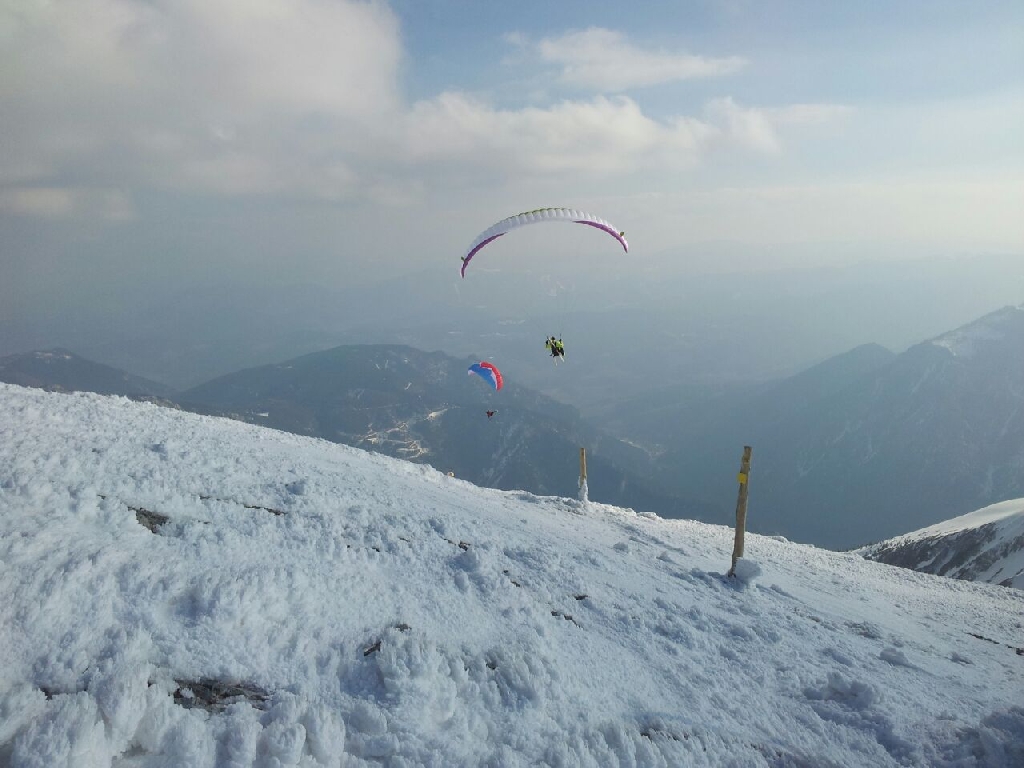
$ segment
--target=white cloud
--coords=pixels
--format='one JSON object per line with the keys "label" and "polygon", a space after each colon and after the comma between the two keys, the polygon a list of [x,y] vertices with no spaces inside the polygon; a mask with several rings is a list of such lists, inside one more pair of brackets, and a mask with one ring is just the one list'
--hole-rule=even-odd
{"label": "white cloud", "polygon": [[715,126],[717,139],[729,147],[741,147],[748,150],[768,154],[780,154],[783,150],[783,141],[779,132],[790,128],[811,127],[838,122],[854,112],[850,107],[832,104],[801,104],[765,108],[740,105],[731,96],[711,100],[704,107],[703,114],[709,124]]}
{"label": "white cloud", "polygon": [[[402,52],[396,17],[379,3],[309,0],[184,0],[170,4],[128,0],[79,0],[62,4],[36,2],[0,9],[5,44],[0,50],[0,188],[6,188],[5,212],[57,216],[104,210],[107,218],[130,215],[133,190],[153,188],[220,196],[280,196],[336,202],[360,199],[404,206],[430,193],[430,186],[455,182],[471,186],[508,176],[554,178],[562,172],[589,178],[689,168],[721,146],[759,152],[779,152],[778,127],[825,117],[835,108],[810,105],[771,110],[744,107],[727,98],[711,102],[702,115],[653,119],[627,96],[566,100],[549,106],[503,109],[455,90],[408,106],[402,101],[398,78]],[[541,42],[545,58],[565,64],[566,77],[610,89],[735,71],[743,61],[640,51],[609,30],[592,29]],[[509,35],[510,43],[531,47],[525,37]],[[109,203],[84,205],[82,189],[89,189],[88,198]]]}
{"label": "white cloud", "polygon": [[678,116],[662,121],[648,117],[634,100],[624,96],[564,101],[546,108],[531,107],[505,111],[462,93],[449,91],[436,98],[415,104],[398,128],[399,153],[415,164],[432,165],[435,172],[458,176],[461,168],[467,176],[502,173],[555,175],[567,172],[596,177],[644,171],[672,171],[692,167],[713,151],[725,149],[768,154],[780,154],[783,144],[780,130],[791,125],[823,120],[845,112],[841,107],[800,105],[793,109],[745,107],[728,98],[714,99],[705,106],[701,117]]}
{"label": "white cloud", "polygon": [[106,221],[123,221],[133,218],[135,213],[133,204],[129,196],[119,190],[64,187],[8,187],[0,190],[0,212],[22,216],[45,218],[64,218],[70,216],[79,216]]}
{"label": "white cloud", "polygon": [[268,111],[361,115],[393,107],[395,99],[394,77],[401,51],[395,17],[378,3],[265,0],[185,0],[157,5],[139,0],[78,0],[74,3],[50,3],[35,1],[17,9],[5,8],[2,19],[10,42],[2,49],[6,75],[0,88],[4,97],[33,94],[81,103],[95,96],[153,107],[164,101],[205,107],[201,119],[213,113],[238,113],[243,118]]}
{"label": "white cloud", "polygon": [[763,109],[741,107],[731,98],[720,98],[712,101],[707,105],[705,111],[710,121],[719,126],[721,135],[741,145],[773,154],[780,151],[781,146],[771,114]]}
{"label": "white cloud", "polygon": [[632,45],[619,33],[605,29],[592,27],[582,31],[570,33],[557,38],[546,38],[537,45],[542,59],[562,66],[561,80],[570,84],[607,92],[617,92],[635,88],[682,80],[720,76],[734,73],[745,67],[746,61],[739,57],[712,58],[679,53],[645,51]]}
{"label": "white cloud", "polygon": [[521,170],[543,174],[569,171],[597,175],[611,174],[667,163],[676,168],[692,164],[715,129],[700,121],[682,118],[663,124],[646,116],[635,102],[625,97],[613,99],[598,97],[589,101],[566,101],[545,109],[499,110],[460,93],[445,93],[435,99],[415,105],[406,122],[408,151],[416,160],[452,162],[473,158],[473,169]]}
{"label": "white cloud", "polygon": [[330,157],[313,159],[317,152],[331,153],[336,146],[358,147],[374,134],[375,126],[398,109],[397,71],[401,55],[396,18],[380,3],[261,0],[193,0],[157,5],[139,0],[79,0],[74,3],[29,3],[0,9],[5,42],[0,51],[0,132],[7,138],[0,149],[0,185],[59,186],[63,176],[91,174],[95,183],[118,182],[205,188],[213,192],[275,192],[286,186],[279,181],[310,165],[335,167]]}
{"label": "white cloud", "polygon": [[72,190],[60,188],[33,188],[12,188],[0,190],[0,211],[21,215],[49,218],[62,217],[71,213],[74,208],[74,198]]}

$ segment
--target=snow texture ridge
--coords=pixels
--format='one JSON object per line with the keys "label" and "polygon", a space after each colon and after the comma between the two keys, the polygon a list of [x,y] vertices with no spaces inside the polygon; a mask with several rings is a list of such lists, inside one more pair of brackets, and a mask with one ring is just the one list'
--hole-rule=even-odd
{"label": "snow texture ridge", "polygon": [[979,345],[989,343],[998,343],[1005,335],[1005,324],[1011,319],[1019,320],[1024,312],[1024,305],[1003,308],[965,326],[932,340],[932,344],[946,349],[956,357],[970,358],[974,355]]}
{"label": "snow texture ridge", "polygon": [[873,560],[928,573],[975,581],[981,581],[1024,590],[1024,499],[1015,499],[985,507],[970,513],[891,539],[857,550],[859,554]]}
{"label": "snow texture ridge", "polygon": [[57,394],[0,384],[0,720],[0,765],[141,768],[178,766],[1017,766],[1024,764],[1024,659],[1014,651],[1023,633],[1024,592],[900,570],[843,554],[748,534],[740,578],[729,579],[732,529],[634,512],[585,500],[482,489],[433,469],[327,442],[112,397]]}

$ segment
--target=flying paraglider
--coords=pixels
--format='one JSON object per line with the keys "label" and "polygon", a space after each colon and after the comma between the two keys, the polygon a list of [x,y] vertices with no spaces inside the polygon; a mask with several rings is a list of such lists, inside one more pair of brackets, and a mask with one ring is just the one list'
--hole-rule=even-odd
{"label": "flying paraglider", "polygon": [[605,220],[581,211],[565,208],[542,208],[510,216],[498,222],[477,236],[462,257],[461,273],[463,278],[470,261],[484,246],[514,229],[531,224],[551,221],[575,223],[590,226],[606,232],[617,240],[628,253],[628,245],[623,233]]}
{"label": "flying paraglider", "polygon": [[557,363],[559,358],[564,359],[565,352],[563,343],[560,337],[557,341],[553,335],[545,341],[545,347]]}
{"label": "flying paraglider", "polygon": [[477,374],[487,382],[491,387],[497,391],[501,390],[503,386],[503,379],[499,370],[492,364],[488,362],[482,362],[471,365],[468,370],[468,375]]}

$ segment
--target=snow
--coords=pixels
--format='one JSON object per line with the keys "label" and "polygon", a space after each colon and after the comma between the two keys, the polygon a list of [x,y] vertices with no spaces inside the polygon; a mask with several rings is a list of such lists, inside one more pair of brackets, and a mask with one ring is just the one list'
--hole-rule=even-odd
{"label": "snow", "polygon": [[737,578],[728,579],[733,536],[730,528],[656,517],[588,501],[482,489],[424,466],[265,428],[91,394],[62,395],[0,384],[0,765],[141,768],[180,766],[1014,766],[1024,765],[1024,657],[1024,592],[919,574],[839,553],[748,534]]}
{"label": "snow", "polygon": [[1024,589],[1024,499],[1013,499],[988,506],[970,513],[857,550],[857,554],[930,572]]}
{"label": "snow", "polygon": [[990,505],[972,512],[904,535],[899,539],[918,539],[950,534],[963,530],[978,528],[993,523],[1001,523],[1009,525],[1018,525],[1024,528],[1024,499],[1014,499]]}
{"label": "snow", "polygon": [[979,344],[992,341],[999,341],[1005,337],[1005,331],[1001,327],[1005,322],[1007,313],[1024,312],[1024,305],[1013,307],[1006,307],[966,326],[932,340],[932,344],[947,349],[954,357],[970,358],[974,355]]}

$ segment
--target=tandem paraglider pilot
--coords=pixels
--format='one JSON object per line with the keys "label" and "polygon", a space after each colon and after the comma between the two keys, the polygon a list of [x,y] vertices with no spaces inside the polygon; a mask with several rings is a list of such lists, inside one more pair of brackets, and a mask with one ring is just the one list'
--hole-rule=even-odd
{"label": "tandem paraglider pilot", "polygon": [[549,337],[545,342],[545,347],[550,353],[553,358],[564,358],[564,346],[561,339],[556,340],[554,336]]}

